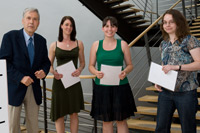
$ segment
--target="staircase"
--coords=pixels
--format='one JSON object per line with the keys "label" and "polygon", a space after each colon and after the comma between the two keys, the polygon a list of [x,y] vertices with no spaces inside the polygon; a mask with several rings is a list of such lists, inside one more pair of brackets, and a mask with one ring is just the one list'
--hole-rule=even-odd
{"label": "staircase", "polygon": [[200,42],[200,16],[198,17],[196,18],[198,19],[195,19],[190,27],[190,31],[193,36],[197,37],[197,38]]}
{"label": "staircase", "polygon": [[[79,128],[78,132],[83,133],[93,132],[94,130],[94,120],[90,117],[89,113],[91,112],[88,110],[87,111],[87,106],[91,106],[91,104],[86,102],[84,102],[84,103],[86,110],[80,110],[82,111],[78,113],[79,121]],[[52,90],[48,88],[46,88],[47,98],[46,96],[47,110],[47,127],[48,133],[56,133],[55,122],[52,122],[50,119],[51,100]],[[38,121],[39,121],[39,129],[38,133],[45,133],[44,124],[44,115],[43,102],[40,106]],[[24,107],[22,107],[21,120],[21,133],[27,133],[26,125],[25,124],[26,120],[25,115],[25,111]],[[65,126],[65,133],[70,133],[70,118],[68,114],[66,118],[65,116],[65,122],[64,120]],[[98,125],[101,125],[101,122],[97,122]]]}
{"label": "staircase", "polygon": [[[139,117],[135,119],[129,119],[128,121],[128,125],[129,129],[138,130],[149,131],[154,132],[156,127],[156,123],[157,107],[156,107],[158,100],[158,93],[154,86],[151,86],[146,88],[147,94],[138,98],[138,101],[142,102],[146,102],[151,103],[152,106],[137,106],[137,112],[136,113]],[[192,24],[190,26],[190,30],[191,34],[197,38],[199,41],[200,39],[200,16],[196,18],[198,19],[193,20]],[[172,123],[171,128],[171,132],[174,133],[181,133],[181,128],[180,124],[176,123]],[[200,111],[198,111],[196,115],[196,119],[199,124],[200,118]],[[173,117],[173,119],[177,119],[179,117],[177,111],[175,111]],[[197,132],[200,132],[200,126],[197,126]],[[198,94],[200,94],[200,88],[198,88],[197,91]],[[200,107],[200,98],[198,98],[198,103]],[[148,95],[148,92],[151,92],[151,94],[149,93]],[[154,92],[153,94],[152,96],[152,92]]]}
{"label": "staircase", "polygon": [[[157,108],[156,106],[151,107],[143,106],[139,106],[138,105],[136,114],[140,116],[138,119],[130,119],[126,122],[128,122],[128,126],[130,129],[148,131],[155,131],[156,126],[156,122]],[[151,86],[146,88],[146,91],[154,91],[155,93],[155,95],[147,95],[143,96],[138,99],[139,101],[153,103],[157,104],[158,100],[158,96],[157,95],[158,93],[154,86]],[[171,132],[174,133],[181,133],[181,128],[180,124],[174,123],[172,123],[171,128]],[[196,120],[200,121],[200,111],[198,111],[196,115]],[[178,114],[177,111],[175,111],[173,117],[174,119],[178,118]],[[197,126],[197,132],[200,132],[200,126]],[[200,93],[200,88],[199,89],[198,87],[197,92]],[[198,98],[199,104],[200,106],[200,98]]]}
{"label": "staircase", "polygon": [[[147,26],[149,26],[149,20],[144,19],[143,15],[141,15],[142,10],[135,8],[135,5],[125,3],[129,0],[78,0],[101,20],[107,16],[113,16],[117,18],[119,23],[118,34],[125,40],[129,43],[142,32],[144,31]],[[137,117],[128,120],[128,125],[130,132],[136,130],[142,131],[141,130],[149,132],[149,131],[154,132],[156,125],[156,117],[157,109],[156,105],[158,100],[157,92],[155,88],[152,86],[145,89],[147,90],[145,91],[150,92],[155,94],[153,95],[148,94],[138,98],[138,101],[152,103],[151,106],[138,106],[137,108],[138,112],[136,112]],[[79,127],[79,132],[94,132],[93,123],[93,119],[90,119],[89,112],[85,111],[79,114],[79,118],[80,122]],[[200,17],[196,18],[190,26],[190,32],[200,40]],[[171,129],[171,133],[176,133],[181,132],[180,124],[173,123]],[[54,123],[48,119],[48,129],[49,133],[53,133],[57,131],[55,131]],[[155,33],[160,27],[155,27],[147,33],[150,35],[154,35]],[[144,39],[140,39],[134,46],[144,46]],[[102,123],[98,122],[97,125],[98,131],[101,131]],[[66,131],[69,130],[69,120],[66,120]],[[199,122],[200,119],[200,111],[198,111],[196,117]],[[21,126],[22,133],[26,133],[26,128],[23,126]],[[49,119],[50,106],[47,106],[47,113]],[[177,110],[174,114],[174,119],[178,118]],[[47,105],[50,105],[50,98],[46,98],[48,99]],[[39,119],[42,122],[43,115],[41,115]],[[200,132],[200,127],[197,127],[198,132]],[[42,108],[39,112],[43,113]],[[41,130],[39,131],[42,133],[45,131]],[[200,93],[200,89],[198,89],[198,93]],[[137,75],[136,77],[138,80],[139,78]],[[199,103],[200,105],[200,99],[198,99]],[[145,66],[140,64],[139,66]],[[89,103],[85,103],[86,106]],[[139,74],[144,77],[141,73]],[[141,82],[146,82],[145,80]],[[139,59],[142,60],[142,58]]]}
{"label": "staircase", "polygon": [[[117,18],[119,25],[118,30],[118,34],[121,38],[129,43],[135,38],[150,25],[150,20],[145,20],[143,15],[141,15],[144,11],[140,9],[135,8],[134,9],[135,5],[127,3],[129,1],[127,0],[78,0],[92,12],[101,20],[102,20],[107,16],[113,16]],[[150,36],[155,34],[156,31],[158,31],[159,27],[156,27],[156,26],[150,30],[149,33]],[[144,39],[140,39],[135,45],[136,46],[144,46]]]}
{"label": "staircase", "polygon": [[[127,3],[128,0],[78,0],[98,17],[101,20],[107,16],[113,16],[117,18],[119,23],[118,35],[120,35],[122,39],[123,39],[129,43],[135,38],[149,26],[149,20],[144,19],[143,15],[141,15],[142,10],[135,8],[135,5]],[[157,107],[156,107],[158,99],[157,92],[154,87],[149,87],[145,89],[149,92],[149,94],[142,96],[138,98],[138,102],[139,101],[144,103],[147,102],[152,104],[148,106],[138,106],[137,108],[138,112],[136,112],[136,117],[133,118],[135,119],[129,119],[128,122],[127,120],[129,129],[134,131],[136,130],[149,132],[153,132],[155,131],[156,123]],[[142,88],[146,81],[146,79],[144,79],[143,72],[146,73],[145,69],[148,69],[148,66],[142,69],[143,66],[145,66],[144,64],[143,57],[139,58],[141,57],[136,57],[137,55],[139,56],[139,54],[138,54],[132,58],[135,58],[133,59],[140,58],[137,60],[139,60],[143,61],[140,65],[140,63],[137,62],[135,67],[139,73],[141,75],[139,76],[133,76],[131,81],[130,79],[129,81],[135,83],[131,86],[135,89],[136,88],[140,91],[136,86],[135,84],[139,83],[140,81],[139,82],[140,79],[143,83],[141,88]],[[196,18],[198,19],[193,20],[193,22],[190,26],[190,30],[193,36],[197,37],[199,41],[200,39],[200,17]],[[171,128],[171,132],[174,133],[181,133],[181,127],[179,123],[172,123]],[[151,38],[150,35],[155,35],[155,33],[159,30],[159,26],[154,28],[148,32],[148,38]],[[133,45],[136,46],[144,46],[145,42],[143,38],[141,39],[137,40],[137,42]],[[200,119],[200,111],[198,111],[196,117],[197,121],[199,121]],[[174,114],[174,119],[178,119],[178,114],[176,110]],[[138,64],[139,64],[139,66],[142,70],[140,71],[139,72],[137,68]],[[198,126],[196,131],[200,132],[200,127]],[[200,97],[198,100],[200,106]],[[133,78],[137,78],[136,82]],[[200,93],[200,89],[198,89],[198,93]],[[138,74],[135,71],[134,75]],[[159,36],[155,39],[158,40]],[[154,42],[149,46],[151,47]],[[159,41],[157,44],[160,45]],[[157,56],[158,58],[158,54],[156,54]],[[151,60],[155,60],[155,58],[153,59]],[[153,46],[156,47],[157,45]],[[149,95],[152,94],[153,92],[153,95]],[[181,10],[183,9],[178,9]],[[142,78],[139,77],[141,76]]]}

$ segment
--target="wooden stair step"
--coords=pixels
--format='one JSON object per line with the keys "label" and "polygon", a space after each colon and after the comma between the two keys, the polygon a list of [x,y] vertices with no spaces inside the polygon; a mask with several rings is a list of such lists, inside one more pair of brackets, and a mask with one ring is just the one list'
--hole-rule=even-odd
{"label": "wooden stair step", "polygon": [[143,25],[132,25],[132,27],[136,29],[141,28],[143,29],[148,27],[149,25],[150,24],[145,24]]}
{"label": "wooden stair step", "polygon": [[147,20],[139,20],[137,21],[129,22],[129,24],[133,24],[134,25],[132,26],[137,25],[143,24],[150,21]]}
{"label": "wooden stair step", "polygon": [[[139,98],[138,97],[138,101],[149,102],[157,103],[158,101],[158,96],[148,95],[144,95],[146,96],[143,96]],[[200,105],[200,98],[198,98],[198,105]]]}
{"label": "wooden stair step", "polygon": [[104,5],[105,4],[109,6],[114,6],[127,1],[129,0],[110,0],[108,1],[104,1]]}
{"label": "wooden stair step", "polygon": [[156,124],[157,123],[153,121],[141,120],[129,119],[128,121],[127,119],[128,128],[142,130],[151,131],[155,131]]}
{"label": "wooden stair step", "polygon": [[134,14],[140,11],[136,9],[132,9],[130,10],[123,11],[116,13],[118,14],[122,17],[123,17]]}
{"label": "wooden stair step", "polygon": [[[140,120],[133,119],[129,119],[128,121],[127,119],[128,128],[141,130],[150,131],[155,131],[156,125],[156,121]],[[181,133],[181,128],[180,124],[176,124],[172,123],[171,126],[171,133]],[[198,125],[197,127],[197,132],[198,132],[200,131],[200,127]]]}
{"label": "wooden stair step", "polygon": [[[48,131],[48,133],[56,133],[56,131]],[[38,133],[46,133],[44,132],[46,131],[42,130]],[[65,132],[68,133],[70,132]]]}
{"label": "wooden stair step", "polygon": [[150,86],[145,89],[148,91],[157,91],[157,90],[154,86]]}
{"label": "wooden stair step", "polygon": [[188,28],[193,29],[197,29],[198,28],[199,30],[200,26],[191,26]]}
{"label": "wooden stair step", "polygon": [[[21,132],[22,133],[27,133],[26,127],[22,125],[20,126]],[[38,133],[44,133],[46,132],[42,129],[39,129]],[[48,131],[48,133],[56,133],[56,131]],[[67,132],[66,131],[66,133],[67,133]]]}
{"label": "wooden stair step", "polygon": [[136,15],[132,16],[124,17],[123,19],[127,21],[127,22],[141,20],[139,19],[143,19],[143,15]]}
{"label": "wooden stair step", "polygon": [[192,25],[200,25],[200,22],[194,22],[196,23],[192,23]]}
{"label": "wooden stair step", "polygon": [[138,114],[147,115],[151,115],[156,116],[157,111],[157,107],[150,107],[138,106],[137,108],[137,112],[134,113]]}
{"label": "wooden stair step", "polygon": [[[157,91],[157,90],[154,86],[150,86],[145,89],[148,91]],[[200,87],[198,87],[197,90],[198,94],[200,91]]]}
{"label": "wooden stair step", "polygon": [[193,21],[197,22],[200,22],[200,19],[196,19]]}
{"label": "wooden stair step", "polygon": [[[138,106],[137,108],[137,112],[135,112],[136,114],[149,115],[156,116],[157,114],[157,107],[150,107]],[[200,112],[199,110],[196,114],[196,119],[199,120],[200,120]],[[174,113],[173,117],[177,117],[175,118],[179,117],[178,114],[177,109]]]}
{"label": "wooden stair step", "polygon": [[124,5],[115,6],[110,8],[117,12],[127,9],[134,6],[135,5],[127,4],[122,4]]}
{"label": "wooden stair step", "polygon": [[194,36],[200,36],[200,33],[194,33],[196,34],[191,34]]}
{"label": "wooden stair step", "polygon": [[[156,14],[157,16],[157,13],[155,12],[149,11],[145,11],[141,9],[137,9],[137,10],[148,13],[152,14]],[[135,9],[131,7],[130,9]]]}
{"label": "wooden stair step", "polygon": [[144,96],[143,96],[139,98],[138,97],[138,101],[149,102],[154,102],[154,103],[158,102],[158,96],[146,95]]}
{"label": "wooden stair step", "polygon": [[22,131],[26,131],[26,127],[22,125],[20,127],[21,132]]}
{"label": "wooden stair step", "polygon": [[191,33],[198,32],[200,32],[200,28],[199,30],[190,30]]}
{"label": "wooden stair step", "polygon": [[[191,8],[191,6],[185,6],[185,8]],[[200,6],[200,4],[197,4],[197,6]],[[195,7],[195,5],[192,5],[192,7]]]}

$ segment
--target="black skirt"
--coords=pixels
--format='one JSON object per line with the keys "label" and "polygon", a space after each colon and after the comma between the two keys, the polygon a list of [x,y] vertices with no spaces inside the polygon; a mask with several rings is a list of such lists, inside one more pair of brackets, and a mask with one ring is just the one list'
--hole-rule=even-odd
{"label": "black skirt", "polygon": [[134,116],[134,112],[136,112],[137,111],[135,103],[131,89],[130,85],[128,84],[121,85],[117,86],[106,86],[98,85],[94,83],[93,90],[92,108],[90,114],[92,117],[93,118],[97,120],[102,120],[106,122],[113,121],[121,121],[126,119],[130,117],[130,116]]}

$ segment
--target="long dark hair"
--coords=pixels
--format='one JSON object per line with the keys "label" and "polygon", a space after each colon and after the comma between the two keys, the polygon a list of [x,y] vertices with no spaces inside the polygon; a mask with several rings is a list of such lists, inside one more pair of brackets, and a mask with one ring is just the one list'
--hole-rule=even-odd
{"label": "long dark hair", "polygon": [[167,34],[163,28],[163,23],[164,25],[163,20],[165,15],[167,14],[171,14],[176,25],[177,26],[176,33],[175,33],[178,38],[178,41],[181,42],[183,38],[187,36],[188,35],[190,35],[190,32],[188,24],[185,18],[180,11],[173,9],[169,9],[171,10],[167,10],[164,14],[162,20],[162,24],[161,22],[160,28],[162,32],[162,35],[164,40],[168,40],[169,38],[168,32]]}
{"label": "long dark hair", "polygon": [[61,21],[59,27],[59,32],[58,41],[61,41],[59,42],[63,41],[63,31],[61,27],[62,24],[63,26],[63,24],[67,19],[71,21],[72,25],[72,31],[70,37],[71,40],[74,41],[76,40],[76,28],[74,19],[70,16],[64,16]]}

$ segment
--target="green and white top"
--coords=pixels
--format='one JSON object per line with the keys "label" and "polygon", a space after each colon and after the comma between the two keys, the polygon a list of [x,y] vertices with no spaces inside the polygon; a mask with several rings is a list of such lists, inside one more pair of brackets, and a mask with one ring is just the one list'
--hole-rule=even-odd
{"label": "green and white top", "polygon": [[[99,44],[98,49],[96,53],[97,66],[97,70],[99,71],[101,70],[101,66],[102,64],[112,66],[122,66],[122,71],[123,69],[124,54],[121,47],[121,40],[117,40],[117,44],[115,49],[111,50],[104,50],[103,47],[103,40],[99,40]],[[126,76],[123,80],[120,80],[120,84],[119,85],[127,84],[128,82],[128,80]],[[96,84],[98,85],[102,85],[104,84],[100,84],[100,79],[96,78],[95,81]],[[106,86],[111,86],[109,85],[103,85]]]}

